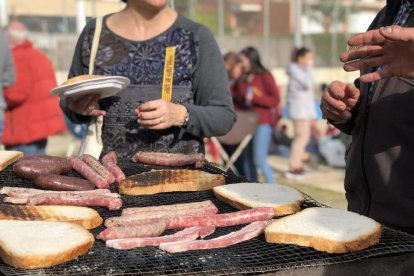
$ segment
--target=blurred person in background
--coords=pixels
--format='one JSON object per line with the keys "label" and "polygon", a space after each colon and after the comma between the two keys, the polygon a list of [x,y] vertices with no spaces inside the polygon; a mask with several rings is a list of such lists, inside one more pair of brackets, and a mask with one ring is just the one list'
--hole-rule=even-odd
{"label": "blurred person in background", "polygon": [[266,183],[275,183],[273,172],[267,161],[272,131],[279,119],[278,108],[280,101],[279,89],[271,73],[262,64],[258,51],[252,47],[247,47],[241,51],[239,56],[242,66],[244,74],[236,84],[235,95],[234,99],[236,104],[245,109],[251,110],[259,114],[259,122],[254,134],[251,150],[254,158],[245,157],[254,162],[254,168],[251,169],[252,175],[246,175],[249,179],[257,181],[257,168],[262,172]]}
{"label": "blurred person in background", "polygon": [[12,21],[6,27],[8,39],[14,61],[16,72],[16,82],[11,86],[4,90],[4,95],[7,106],[5,114],[5,125],[3,137],[3,143],[7,150],[16,150],[21,151],[26,155],[41,154],[45,154],[47,142],[47,138],[52,135],[64,132],[66,128],[63,115],[60,109],[58,98],[50,94],[50,90],[56,87],[55,73],[52,65],[48,58],[41,52],[33,47],[31,42],[27,39],[28,35],[28,31],[25,25],[17,21]]}
{"label": "blurred person in background", "polygon": [[299,49],[294,49],[292,56],[292,62],[287,69],[287,74],[289,78],[287,93],[287,103],[289,120],[290,118],[293,122],[294,128],[294,136],[291,148],[291,152],[289,160],[289,171],[285,173],[286,178],[291,178],[302,177],[305,175],[303,163],[303,158],[305,151],[305,149],[309,141],[311,133],[311,122],[317,117],[314,105],[314,85],[312,71],[313,53],[307,48],[304,47]]}
{"label": "blurred person in background", "polygon": [[233,96],[234,92],[236,83],[242,75],[243,74],[242,67],[241,62],[240,64],[239,54],[235,52],[231,51],[226,53],[223,57],[225,66],[227,71],[230,88],[230,91]]}
{"label": "blurred person in background", "polygon": [[[230,130],[235,121],[235,117],[228,85],[223,59],[218,46],[212,34],[207,28],[180,15],[168,5],[168,0],[124,0],[126,7],[120,11],[103,17],[102,30],[94,68],[94,74],[109,76],[123,76],[130,79],[131,84],[116,96],[102,99],[93,95],[86,95],[77,99],[68,98],[61,102],[62,108],[73,123],[88,123],[93,116],[104,115],[102,131],[103,154],[115,149],[119,158],[129,158],[138,151],[175,152],[185,153],[204,152],[203,138],[224,135]],[[91,20],[85,27],[78,40],[69,74],[69,78],[88,74],[91,54],[92,39],[96,28],[96,20]],[[175,47],[175,59],[172,88],[172,102],[161,99],[166,47]]]}
{"label": "blurred person in background", "polygon": [[319,146],[322,135],[319,129],[318,128],[316,119],[315,121],[311,121],[311,125],[310,138],[308,143],[305,149],[305,155],[303,159],[312,169],[317,169],[321,161],[323,161],[323,157],[321,154],[320,150],[320,146]]}
{"label": "blurred person in background", "polygon": [[[242,75],[242,67],[240,61],[238,52],[229,51],[223,56],[224,62],[227,72],[231,94],[233,99],[235,96],[235,87],[237,82]],[[247,162],[246,157],[245,151],[243,151],[234,164],[236,168],[240,175],[246,176],[246,167],[249,167],[249,163],[245,164]],[[223,148],[230,157],[233,154],[239,145],[239,144],[232,145],[222,144]],[[233,100],[235,110],[239,110],[242,108]]]}
{"label": "blurred person in background", "polygon": [[353,49],[342,54],[341,58],[347,71],[360,70],[361,77],[352,84],[346,84],[340,81],[333,81],[322,97],[321,108],[326,118],[344,133],[352,135],[352,142],[347,152],[346,162],[345,187],[349,210],[372,218],[384,225],[414,234],[414,197],[412,165],[414,158],[413,136],[414,130],[414,112],[413,105],[414,87],[412,69],[412,59],[414,55],[413,40],[403,31],[414,27],[414,3],[410,1],[388,1],[385,8],[380,11],[369,28],[368,32],[354,36],[348,42],[349,46],[363,46],[358,49]]}
{"label": "blurred person in background", "polygon": [[290,155],[292,141],[293,139],[288,135],[287,126],[285,123],[279,125],[274,129],[273,134],[273,140],[275,147],[275,154],[285,158],[288,158]]}
{"label": "blurred person in background", "polygon": [[6,103],[4,99],[3,93],[3,89],[8,87],[15,82],[15,72],[13,60],[7,39],[3,32],[0,32],[0,146],[1,144],[1,139],[3,131],[4,125],[4,115],[6,108]]}

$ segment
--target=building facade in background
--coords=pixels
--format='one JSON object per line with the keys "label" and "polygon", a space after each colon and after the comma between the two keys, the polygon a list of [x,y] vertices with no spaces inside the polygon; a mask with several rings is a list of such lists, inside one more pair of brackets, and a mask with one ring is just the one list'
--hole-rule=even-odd
{"label": "building facade in background", "polygon": [[[176,10],[194,20],[204,24],[215,34],[223,52],[231,50],[237,51],[248,45],[258,48],[262,55],[268,67],[272,68],[285,66],[289,62],[290,52],[293,46],[293,35],[295,28],[295,3],[302,2],[302,14],[299,21],[304,44],[313,49],[316,54],[316,66],[338,66],[339,62],[335,56],[346,48],[346,40],[351,33],[361,32],[365,30],[379,9],[385,5],[385,0],[345,0],[341,1],[329,0],[170,0]],[[49,56],[58,70],[68,70],[78,33],[88,19],[119,11],[125,5],[119,0],[0,0],[0,23],[5,24],[5,18],[20,20],[29,27],[34,44]]]}

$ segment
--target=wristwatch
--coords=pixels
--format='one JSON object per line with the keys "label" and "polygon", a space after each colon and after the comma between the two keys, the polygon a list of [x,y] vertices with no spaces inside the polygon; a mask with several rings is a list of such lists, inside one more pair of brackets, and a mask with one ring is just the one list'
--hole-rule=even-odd
{"label": "wristwatch", "polygon": [[189,119],[189,112],[187,111],[184,117],[184,121],[181,127],[183,127],[187,126]]}

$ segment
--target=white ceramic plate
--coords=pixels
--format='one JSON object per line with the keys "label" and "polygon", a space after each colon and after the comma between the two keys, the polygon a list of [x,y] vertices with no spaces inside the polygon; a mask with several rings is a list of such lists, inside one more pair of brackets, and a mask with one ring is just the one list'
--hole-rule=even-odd
{"label": "white ceramic plate", "polygon": [[89,94],[99,94],[100,98],[104,98],[116,95],[118,93],[129,85],[130,81],[128,78],[119,76],[106,76],[100,78],[85,80],[80,81],[75,83],[63,85],[56,88],[52,89],[50,93],[64,99],[68,97],[77,97]]}

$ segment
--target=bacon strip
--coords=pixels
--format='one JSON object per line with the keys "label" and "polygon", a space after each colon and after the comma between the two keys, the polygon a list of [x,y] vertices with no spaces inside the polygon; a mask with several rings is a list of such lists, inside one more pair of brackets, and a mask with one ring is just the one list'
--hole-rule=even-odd
{"label": "bacon strip", "polygon": [[125,227],[111,227],[107,228],[99,234],[98,234],[97,238],[104,240],[108,240],[121,239],[129,238],[152,237],[156,237],[160,235],[165,231],[166,225],[163,220],[157,220],[150,223]]}
{"label": "bacon strip", "polygon": [[186,241],[175,242],[169,243],[161,243],[159,247],[163,250],[172,253],[183,252],[191,250],[200,250],[207,249],[222,248],[226,247],[248,240],[255,238],[262,234],[267,225],[268,225],[273,221],[269,220],[270,221],[262,221],[254,222],[246,226],[239,230],[223,236],[214,239],[208,240]]}
{"label": "bacon strip", "polygon": [[169,205],[154,206],[144,207],[137,207],[127,208],[122,211],[122,216],[127,215],[145,212],[171,211],[183,210],[192,209],[203,209],[216,210],[216,214],[218,211],[217,207],[209,200],[204,200],[206,201],[197,202],[185,203]]}
{"label": "bacon strip", "polygon": [[163,236],[159,237],[147,238],[136,238],[122,239],[110,240],[106,241],[106,246],[114,248],[123,250],[141,247],[150,246],[158,246],[162,243],[167,243],[181,241],[188,241],[195,240],[200,237],[203,238],[215,232],[215,226],[210,226],[200,227],[196,226],[196,227],[187,228],[183,230],[170,235]]}
{"label": "bacon strip", "polygon": [[218,210],[215,207],[214,209],[210,208],[211,209],[193,209],[173,210],[169,210],[151,211],[138,213],[127,215],[123,215],[119,217],[112,217],[105,220],[105,226],[109,227],[118,226],[129,226],[137,224],[141,224],[142,221],[148,219],[153,219],[176,216],[186,216],[191,215],[195,216],[210,215],[216,214]]}
{"label": "bacon strip", "polygon": [[119,183],[122,180],[126,178],[125,175],[121,169],[117,164],[117,156],[115,151],[109,151],[104,157],[103,155],[102,162],[103,166],[105,166],[111,173],[115,178],[115,181]]}
{"label": "bacon strip", "polygon": [[27,205],[61,205],[84,206],[99,206],[108,208],[110,210],[115,210],[121,208],[122,204],[121,198],[114,197],[100,194],[82,194],[60,193],[47,193],[33,196],[28,198]]}
{"label": "bacon strip", "polygon": [[186,154],[178,153],[151,152],[146,152],[138,151],[131,159],[131,161],[150,165],[169,166],[183,166],[196,165],[197,168],[207,163],[203,153],[199,153]]}

